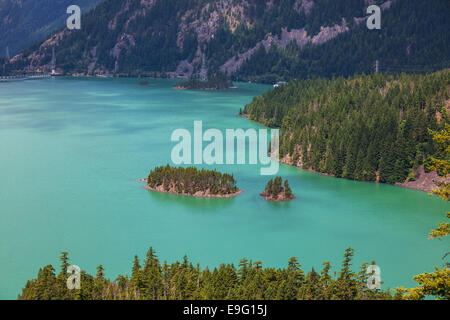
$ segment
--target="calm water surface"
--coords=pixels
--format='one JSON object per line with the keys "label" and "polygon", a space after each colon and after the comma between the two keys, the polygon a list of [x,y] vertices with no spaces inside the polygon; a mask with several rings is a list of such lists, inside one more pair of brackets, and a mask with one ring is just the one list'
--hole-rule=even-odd
{"label": "calm water surface", "polygon": [[280,175],[288,179],[298,199],[288,203],[269,203],[262,201],[258,193],[263,190],[268,178],[260,176],[257,165],[217,166],[219,170],[234,174],[244,194],[232,199],[199,199],[145,191],[135,180],[146,176],[152,167],[170,163],[171,133],[176,128],[192,129],[194,120],[202,120],[204,128],[233,129],[258,128],[257,124],[235,116],[241,107],[271,87],[259,85],[240,84],[238,89],[222,92],[181,91],[172,89],[174,82],[169,80],[150,80],[150,87],[141,87],[138,79],[113,80],[61,79],[0,83],[0,299],[15,299],[27,280],[35,277],[39,268],[49,264],[59,266],[59,252],[69,251],[72,263],[93,274],[97,265],[104,264],[108,278],[130,273],[134,254],[144,257],[149,245],[157,250],[162,261],[173,262],[187,254],[190,260],[203,266],[216,267],[222,262],[237,263],[243,257],[263,261],[265,266],[284,267],[292,256],[297,256],[305,270],[321,270],[323,261],[331,261],[334,271],[339,270],[344,251],[348,246],[356,249],[355,270],[364,262],[375,260],[381,268],[384,288],[415,285],[412,276],[443,264],[442,257],[449,247],[449,241],[427,240],[429,230],[443,219],[447,204],[424,193],[391,186],[329,178],[286,166],[280,167]]}

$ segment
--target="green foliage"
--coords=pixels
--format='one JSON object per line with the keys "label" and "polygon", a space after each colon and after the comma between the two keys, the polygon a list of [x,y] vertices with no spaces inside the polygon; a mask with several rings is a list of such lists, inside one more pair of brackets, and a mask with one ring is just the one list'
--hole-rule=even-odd
{"label": "green foliage", "polygon": [[381,74],[355,76],[347,79],[312,79],[292,82],[264,94],[245,107],[244,113],[250,119],[272,127],[280,127],[283,134],[280,140],[280,157],[288,155],[304,168],[343,178],[365,181],[378,181],[389,183],[404,182],[412,169],[424,164],[424,160],[438,151],[427,128],[437,129],[443,126],[443,122],[437,123],[436,112],[447,113],[441,108],[449,98],[450,70],[435,73],[424,75],[410,75],[402,74],[397,76]]}
{"label": "green foliage", "polygon": [[366,288],[366,283],[361,281],[350,269],[353,254],[353,249],[347,249],[342,268],[337,279],[329,275],[331,266],[328,262],[324,263],[324,268],[319,275],[313,268],[306,276],[296,257],[290,258],[287,268],[280,269],[270,268],[264,268],[261,261],[252,262],[242,258],[237,269],[233,264],[223,264],[211,271],[207,268],[201,269],[199,265],[194,266],[185,255],[182,262],[177,261],[171,264],[160,264],[155,251],[150,247],[146,257],[145,264],[142,268],[136,255],[134,260],[131,279],[120,274],[114,282],[98,275],[94,278],[82,271],[81,290],[68,290],[65,284],[59,283],[55,277],[54,268],[50,265],[40,270],[36,279],[28,281],[18,298],[23,300],[185,300],[315,300],[346,299],[350,300],[369,299],[394,299],[390,291],[371,291]]}
{"label": "green foliage", "polygon": [[157,167],[150,172],[147,182],[149,187],[153,189],[158,189],[162,187],[165,192],[174,192],[180,194],[186,194],[193,195],[199,192],[208,192],[214,195],[225,195],[237,192],[236,182],[233,175],[226,174],[222,174],[216,171],[207,170],[203,169],[199,170],[195,167],[183,168],[175,168],[168,166]]}
{"label": "green foliage", "polygon": [[[450,300],[450,266],[447,262],[443,269],[435,267],[435,272],[419,274],[413,278],[418,284],[416,288],[405,289],[402,287],[397,289],[396,296],[406,300],[421,300],[427,297],[432,296],[441,299]],[[450,163],[449,159],[450,155],[450,125],[445,122],[445,128],[439,131],[428,130],[433,137],[433,141],[437,143],[439,147],[436,157],[430,157],[430,161],[428,167],[429,170],[435,170],[447,178],[450,176]],[[450,234],[450,223],[439,223],[438,227],[430,232],[430,239],[437,239],[441,240]],[[443,182],[438,184],[438,189],[432,192],[437,195],[443,200],[449,202],[449,183]],[[450,211],[445,215],[450,219]],[[445,259],[449,253],[442,258]]]}
{"label": "green foliage", "polygon": [[[440,146],[436,157],[429,157],[430,160],[428,164],[428,170],[436,170],[441,175],[447,178],[450,178],[450,124],[445,123],[445,128],[438,132],[430,130],[430,132],[433,136],[433,140]],[[432,193],[435,194],[441,199],[448,202],[450,198],[450,183],[443,181],[445,182],[435,182],[439,188],[435,190]],[[432,239],[436,238],[440,240],[444,237],[450,234],[450,223],[439,223],[439,226],[429,234]],[[446,216],[450,219],[450,212],[447,212]]]}
{"label": "green foliage", "polygon": [[425,298],[430,296],[445,300],[450,300],[450,268],[447,266],[442,269],[435,267],[435,272],[419,274],[413,278],[418,282],[419,286],[415,288],[410,289],[398,288],[396,295],[401,297],[405,300],[422,300]]}
{"label": "green foliage", "polygon": [[294,199],[294,196],[290,187],[289,184],[288,180],[285,180],[283,185],[283,181],[281,177],[275,177],[274,179],[270,179],[266,185],[265,190],[260,194],[263,196],[268,200],[289,200]]}
{"label": "green foliage", "polygon": [[289,199],[293,197],[293,194],[288,181],[287,178],[284,183],[284,189],[285,197]]}
{"label": "green foliage", "polygon": [[227,89],[231,87],[232,83],[229,78],[229,77],[224,74],[220,73],[204,81],[197,78],[193,78],[189,80],[177,83],[176,88],[188,89],[197,90],[218,90]]}

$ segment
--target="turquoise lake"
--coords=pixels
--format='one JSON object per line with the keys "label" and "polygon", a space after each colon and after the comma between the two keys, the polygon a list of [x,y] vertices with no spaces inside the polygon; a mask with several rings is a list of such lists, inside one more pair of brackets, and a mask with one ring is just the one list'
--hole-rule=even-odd
{"label": "turquoise lake", "polygon": [[170,140],[172,130],[179,128],[193,129],[193,121],[202,120],[204,128],[232,129],[261,127],[236,115],[241,107],[272,87],[252,84],[238,84],[238,89],[220,92],[186,91],[171,89],[175,82],[171,80],[149,80],[150,86],[139,86],[140,79],[53,79],[0,83],[0,299],[16,299],[27,280],[36,277],[39,268],[52,263],[59,273],[59,253],[68,250],[72,263],[93,274],[97,265],[104,264],[107,277],[130,273],[134,254],[143,257],[150,246],[154,247],[162,261],[173,262],[187,254],[191,261],[212,268],[223,262],[237,264],[242,257],[263,261],[264,266],[285,267],[290,257],[297,256],[305,271],[309,271],[313,266],[320,271],[324,261],[331,261],[334,271],[339,271],[345,248],[355,248],[354,270],[358,271],[361,263],[375,260],[381,269],[383,289],[414,285],[413,276],[444,264],[442,257],[449,247],[449,240],[427,240],[427,234],[444,216],[449,209],[448,204],[425,193],[392,186],[350,181],[322,176],[282,165],[278,175],[287,178],[298,199],[287,203],[267,203],[259,195],[269,178],[259,175],[259,166],[243,165],[215,166],[219,171],[233,173],[244,194],[232,199],[200,199],[145,191],[136,179],[146,177],[152,167],[169,164],[173,144]]}

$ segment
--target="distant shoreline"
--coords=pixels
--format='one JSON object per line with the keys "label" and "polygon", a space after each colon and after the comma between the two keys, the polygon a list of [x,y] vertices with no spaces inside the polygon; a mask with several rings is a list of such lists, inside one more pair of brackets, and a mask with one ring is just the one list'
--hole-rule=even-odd
{"label": "distant shoreline", "polygon": [[184,90],[201,91],[222,91],[232,89],[238,89],[238,87],[237,86],[233,86],[221,89],[213,88],[188,88],[176,86],[174,86],[173,89],[178,90]]}
{"label": "distant shoreline", "polygon": [[219,77],[213,77],[205,80],[195,79],[186,80],[178,82],[174,87],[176,89],[180,89],[208,91],[212,90],[213,91],[227,90],[233,88],[234,86],[231,80],[225,76],[221,76]]}

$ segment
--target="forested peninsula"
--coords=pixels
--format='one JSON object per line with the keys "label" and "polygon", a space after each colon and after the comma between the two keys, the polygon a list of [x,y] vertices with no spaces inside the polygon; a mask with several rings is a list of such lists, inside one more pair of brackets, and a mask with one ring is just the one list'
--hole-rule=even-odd
{"label": "forested peninsula", "polygon": [[175,168],[168,165],[155,168],[150,173],[147,179],[141,180],[147,183],[145,188],[149,190],[170,193],[180,195],[191,196],[203,198],[227,198],[236,196],[243,192],[237,188],[233,175],[227,174],[223,174],[214,170],[198,169],[194,167],[182,168],[183,167]]}
{"label": "forested peninsula", "polygon": [[[361,75],[348,78],[326,79],[312,79],[293,82],[270,91],[257,98],[244,107],[243,113],[249,120],[253,120],[270,127],[280,128],[283,134],[280,138],[280,156],[283,163],[300,167],[304,169],[336,177],[365,181],[374,181],[392,184],[401,184],[423,178],[426,174],[430,157],[438,153],[438,148],[429,130],[440,130],[448,123],[450,102],[450,69],[426,75],[391,75],[383,74]],[[433,183],[427,186],[417,185],[417,189],[429,191],[436,187]],[[444,179],[441,172],[437,172],[435,179]]]}

